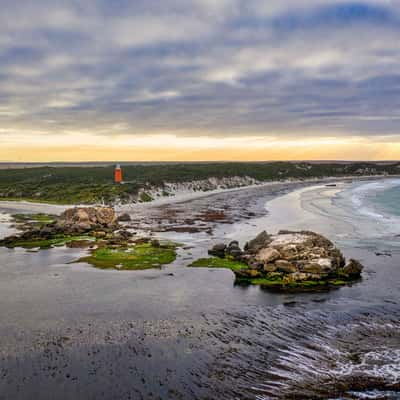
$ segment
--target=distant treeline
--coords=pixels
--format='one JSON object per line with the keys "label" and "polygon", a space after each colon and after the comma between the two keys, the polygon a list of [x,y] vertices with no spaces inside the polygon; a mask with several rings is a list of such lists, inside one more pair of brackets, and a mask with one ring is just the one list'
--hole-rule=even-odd
{"label": "distant treeline", "polygon": [[331,176],[364,175],[396,175],[400,173],[400,162],[390,163],[328,163],[284,162],[246,163],[233,162],[229,163],[204,163],[194,164],[190,163],[174,164],[127,165],[123,166],[124,185],[114,184],[113,179],[114,166],[84,167],[44,167],[9,169],[0,169],[0,199],[21,199],[68,204],[81,203],[96,203],[100,202],[111,203],[118,198],[126,202],[141,189],[150,186],[162,187],[164,182],[178,183],[206,179],[212,177],[220,178],[237,176],[241,177],[248,176],[259,181],[282,180],[290,178],[304,179],[311,178],[319,178]]}

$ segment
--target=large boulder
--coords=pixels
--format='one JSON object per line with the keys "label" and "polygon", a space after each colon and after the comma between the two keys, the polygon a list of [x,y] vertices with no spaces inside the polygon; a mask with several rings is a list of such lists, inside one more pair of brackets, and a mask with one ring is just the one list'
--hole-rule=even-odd
{"label": "large boulder", "polygon": [[275,265],[276,267],[278,272],[280,272],[288,274],[297,272],[297,269],[293,264],[286,260],[282,259],[275,261]]}
{"label": "large boulder", "polygon": [[360,276],[361,272],[362,272],[363,268],[362,264],[356,260],[352,259],[350,259],[347,265],[343,268],[343,272],[347,275],[351,277],[356,277]]}
{"label": "large boulder", "polygon": [[217,243],[219,244],[215,244],[212,248],[208,250],[208,254],[218,257],[223,258],[225,255],[225,251],[227,247],[224,243]]}
{"label": "large boulder", "polygon": [[300,267],[301,272],[313,274],[326,275],[330,273],[335,272],[334,264],[331,258],[314,258],[316,259],[307,260],[305,264]]}
{"label": "large boulder", "polygon": [[235,241],[233,241],[229,243],[225,250],[225,255],[227,255],[237,260],[241,259],[241,257],[243,253],[239,246],[239,242]]}
{"label": "large boulder", "polygon": [[265,231],[264,231],[259,234],[253,239],[246,243],[244,249],[246,252],[254,254],[258,253],[261,249],[267,246],[271,243],[272,240],[270,235]]}
{"label": "large boulder", "polygon": [[75,207],[67,210],[61,214],[56,223],[56,229],[61,229],[66,233],[79,233],[97,229],[95,230],[106,229],[113,229],[118,225],[117,221],[117,217],[113,208],[109,207]]}
{"label": "large boulder", "polygon": [[273,248],[271,248],[267,247],[260,250],[256,255],[256,260],[262,262],[263,264],[267,264],[272,263],[281,258],[281,255],[279,251]]}

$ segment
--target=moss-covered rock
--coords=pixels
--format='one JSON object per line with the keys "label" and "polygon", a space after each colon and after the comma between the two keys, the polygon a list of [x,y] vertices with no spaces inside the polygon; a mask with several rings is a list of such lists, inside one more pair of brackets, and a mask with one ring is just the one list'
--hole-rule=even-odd
{"label": "moss-covered rock", "polygon": [[9,248],[17,248],[34,249],[32,248],[47,249],[67,245],[72,242],[82,241],[89,245],[90,243],[94,242],[94,238],[88,235],[77,235],[73,236],[69,235],[58,234],[48,238],[34,237],[27,239],[15,236],[4,239],[0,241],[0,245]]}
{"label": "moss-covered rock", "polygon": [[188,267],[193,267],[216,268],[222,268],[229,269],[235,272],[244,269],[248,270],[248,266],[246,264],[227,258],[222,258],[213,257],[209,258],[202,258],[195,261]]}
{"label": "moss-covered rock", "polygon": [[12,219],[18,229],[26,229],[27,227],[31,227],[40,228],[55,222],[57,216],[49,214],[41,213],[31,213],[27,214],[16,214],[12,215]]}

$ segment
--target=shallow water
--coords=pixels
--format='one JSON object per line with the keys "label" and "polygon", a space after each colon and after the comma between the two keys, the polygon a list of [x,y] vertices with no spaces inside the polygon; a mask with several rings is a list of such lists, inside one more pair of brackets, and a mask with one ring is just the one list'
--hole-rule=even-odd
{"label": "shallow water", "polygon": [[[135,271],[103,271],[81,264],[67,264],[83,254],[80,250],[54,249],[36,253],[14,250],[0,249],[0,399],[96,399],[100,398],[223,399],[304,399],[399,398],[400,365],[399,306],[400,280],[400,248],[395,227],[365,213],[354,199],[359,192],[375,190],[363,187],[374,183],[341,183],[336,187],[306,187],[274,198],[274,193],[260,188],[235,194],[235,204],[255,212],[258,217],[234,223],[214,226],[212,236],[202,231],[194,234],[167,232],[160,234],[196,248],[182,250],[176,263],[161,270]],[[281,229],[312,229],[325,234],[341,247],[347,257],[359,258],[365,265],[364,279],[359,283],[331,292],[300,294],[279,294],[252,287],[235,286],[231,271],[184,268],[192,258],[204,255],[209,244],[226,237],[243,241],[264,229],[272,232]],[[216,197],[184,203],[182,207],[192,212],[209,202],[215,206]],[[218,204],[231,204],[232,193],[218,195]],[[264,202],[270,214],[259,217],[260,207]],[[370,204],[361,198],[362,205],[370,210]],[[3,233],[8,223],[2,222]]]}

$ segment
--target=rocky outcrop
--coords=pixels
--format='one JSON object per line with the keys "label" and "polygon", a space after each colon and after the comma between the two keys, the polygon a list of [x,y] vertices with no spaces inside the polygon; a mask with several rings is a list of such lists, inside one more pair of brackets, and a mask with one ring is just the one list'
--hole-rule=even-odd
{"label": "rocky outcrop", "polygon": [[218,257],[223,258],[225,255],[225,251],[227,247],[226,244],[222,243],[217,243],[219,244],[215,244],[212,248],[208,250],[208,254]]}
{"label": "rocky outcrop", "polygon": [[225,250],[225,254],[235,259],[240,259],[243,254],[243,251],[240,249],[238,241],[231,241]]}
{"label": "rocky outcrop", "polygon": [[76,207],[67,210],[63,213],[60,216],[56,221],[55,228],[61,230],[65,233],[83,233],[89,231],[116,228],[118,224],[116,214],[113,208],[109,207]]}
{"label": "rocky outcrop", "polygon": [[350,259],[349,263],[343,268],[343,272],[347,275],[351,277],[356,277],[360,276],[361,272],[362,272],[363,268],[362,264],[356,260],[352,259]]}
{"label": "rocky outcrop", "polygon": [[[18,235],[10,236],[0,240],[0,246],[13,247],[23,247],[28,248],[35,247],[46,248],[87,238],[91,240],[100,240],[108,242],[113,245],[118,245],[128,242],[132,236],[132,233],[123,228],[118,224],[116,215],[112,207],[76,207],[67,210],[54,220],[48,223],[38,226],[32,223],[23,225],[23,231]],[[73,245],[83,245],[83,242]]]}
{"label": "rocky outcrop", "polygon": [[270,235],[265,231],[264,231],[259,234],[256,237],[245,244],[244,249],[247,253],[254,254],[269,245],[269,244],[272,240]]}
{"label": "rocky outcrop", "polygon": [[270,235],[265,231],[244,245],[244,252],[240,249],[237,242],[232,242],[227,246],[220,244],[213,248],[209,253],[217,256],[244,262],[244,269],[234,271],[237,277],[245,280],[251,278],[262,278],[267,282],[279,283],[287,285],[315,282],[319,284],[332,283],[338,285],[360,278],[363,267],[357,260],[351,260],[346,264],[345,258],[337,247],[327,238],[314,232],[308,231],[281,231],[274,235]]}

